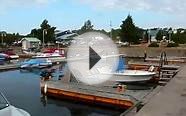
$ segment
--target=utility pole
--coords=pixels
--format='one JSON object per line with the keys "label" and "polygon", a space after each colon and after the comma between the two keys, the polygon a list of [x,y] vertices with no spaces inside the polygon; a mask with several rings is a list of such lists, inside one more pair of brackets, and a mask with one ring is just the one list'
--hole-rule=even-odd
{"label": "utility pole", "polygon": [[112,40],[112,21],[110,21],[110,37]]}
{"label": "utility pole", "polygon": [[42,45],[44,49],[45,46],[45,34],[47,34],[47,29],[43,29],[43,40]]}

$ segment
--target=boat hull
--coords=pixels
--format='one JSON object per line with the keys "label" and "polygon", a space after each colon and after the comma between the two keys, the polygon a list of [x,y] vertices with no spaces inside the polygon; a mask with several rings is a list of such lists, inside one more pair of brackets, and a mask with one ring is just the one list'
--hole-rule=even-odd
{"label": "boat hull", "polygon": [[103,70],[99,70],[100,73],[104,75],[112,75],[112,78],[110,79],[111,81],[122,82],[144,82],[149,80],[157,73],[153,72],[146,71],[136,70],[125,70],[122,72],[116,72],[110,73],[107,71]]}
{"label": "boat hull", "polygon": [[111,78],[117,82],[144,82],[149,80],[157,73],[153,72],[144,71],[134,70],[127,70],[123,72],[113,73],[113,78]]}
{"label": "boat hull", "polygon": [[9,107],[8,105],[8,107],[1,110],[0,111],[0,116],[29,116],[31,115],[27,112],[23,110],[10,105]]}

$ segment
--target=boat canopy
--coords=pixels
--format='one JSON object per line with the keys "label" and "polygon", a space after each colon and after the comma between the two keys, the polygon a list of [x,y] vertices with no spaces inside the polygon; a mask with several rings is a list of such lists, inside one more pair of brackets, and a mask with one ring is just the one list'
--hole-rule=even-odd
{"label": "boat canopy", "polygon": [[119,72],[123,72],[125,69],[125,62],[124,64],[125,59],[123,57],[119,57],[118,67],[117,67],[116,71]]}

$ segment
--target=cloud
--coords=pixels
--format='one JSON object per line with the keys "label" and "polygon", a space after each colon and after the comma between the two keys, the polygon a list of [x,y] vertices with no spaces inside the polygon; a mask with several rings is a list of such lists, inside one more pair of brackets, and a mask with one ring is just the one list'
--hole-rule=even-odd
{"label": "cloud", "polygon": [[78,1],[84,4],[89,5],[96,9],[114,9],[119,10],[117,9],[124,10],[134,11],[145,10],[145,11],[147,10],[155,12],[168,13],[180,14],[181,15],[185,14],[186,8],[186,1],[184,0],[75,0]]}
{"label": "cloud", "polygon": [[50,3],[56,0],[0,0],[0,13],[5,12],[10,9],[12,8],[21,7],[25,8],[26,7],[33,7],[34,6],[41,7]]}

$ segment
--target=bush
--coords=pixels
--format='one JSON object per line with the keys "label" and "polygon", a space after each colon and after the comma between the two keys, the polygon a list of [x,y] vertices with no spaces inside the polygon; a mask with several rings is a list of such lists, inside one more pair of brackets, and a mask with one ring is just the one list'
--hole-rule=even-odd
{"label": "bush", "polygon": [[158,43],[154,42],[152,43],[147,47],[159,47]]}
{"label": "bush", "polygon": [[167,47],[178,47],[180,45],[177,43],[168,43]]}

